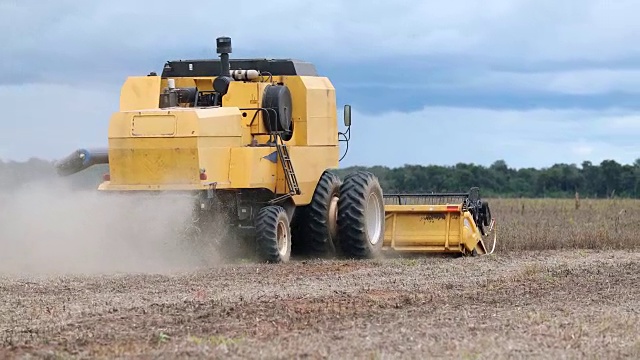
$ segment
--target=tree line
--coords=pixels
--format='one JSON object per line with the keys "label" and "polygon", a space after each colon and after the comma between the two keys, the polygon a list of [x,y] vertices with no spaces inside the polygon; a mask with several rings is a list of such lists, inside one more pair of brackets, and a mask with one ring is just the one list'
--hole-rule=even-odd
{"label": "tree line", "polygon": [[[340,177],[357,170],[367,170],[377,175],[385,192],[413,193],[426,192],[467,191],[472,187],[479,187],[483,197],[526,197],[530,198],[553,197],[574,197],[576,192],[583,198],[604,198],[613,197],[640,198],[640,157],[632,164],[621,164],[613,160],[606,160],[597,165],[585,160],[580,166],[573,164],[557,164],[547,168],[523,168],[517,169],[509,167],[505,161],[499,160],[488,166],[461,163],[451,166],[427,165],[408,165],[393,168],[382,166],[363,167],[359,166],[350,167],[334,170]],[[40,181],[57,177],[53,162],[34,158],[24,162],[0,162],[0,191],[11,191],[33,181]],[[94,189],[102,180],[102,175],[108,171],[107,165],[99,165],[66,178],[75,187],[81,189]]]}
{"label": "tree line", "polygon": [[339,170],[338,175],[342,176],[355,170],[367,170],[377,175],[385,192],[411,193],[428,192],[456,192],[467,191],[472,187],[479,187],[483,196],[542,198],[543,197],[574,197],[577,191],[580,197],[597,198],[621,197],[630,198],[640,198],[640,158],[632,164],[621,164],[613,160],[606,160],[597,165],[585,160],[581,165],[560,163],[547,168],[522,168],[518,169],[510,168],[503,159],[496,161],[488,167],[474,164],[459,163],[452,166],[424,165],[406,165],[402,167],[391,168],[382,166],[364,167],[352,167]]}

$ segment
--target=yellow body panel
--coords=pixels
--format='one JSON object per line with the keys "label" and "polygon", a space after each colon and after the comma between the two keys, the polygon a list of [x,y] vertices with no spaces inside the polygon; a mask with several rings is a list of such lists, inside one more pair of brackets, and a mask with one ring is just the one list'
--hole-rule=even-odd
{"label": "yellow body panel", "polygon": [[[325,170],[338,167],[339,151],[338,146],[291,146],[289,150],[293,165],[301,192],[301,195],[293,196],[293,199],[296,204],[308,204],[311,200],[319,178]],[[278,184],[277,193],[284,193],[288,190],[284,178],[284,169],[278,164],[277,169]]]}
{"label": "yellow body panel", "polygon": [[115,165],[110,167],[110,184],[120,186],[129,185],[190,184],[199,182],[199,175],[197,142],[195,138],[142,138],[138,139],[124,138],[122,139],[110,139],[109,144],[109,157],[113,160]]}
{"label": "yellow body panel", "polygon": [[385,205],[385,232],[383,246],[396,251],[407,251],[445,253],[450,252],[455,253],[470,252],[475,249],[480,253],[484,253],[485,249],[480,233],[470,213],[462,210],[460,205]]}
{"label": "yellow body panel", "polygon": [[160,77],[154,76],[133,76],[128,78],[127,79],[121,88],[120,103],[120,111],[158,108],[159,104],[159,96],[161,89],[161,81]]}
{"label": "yellow body panel", "polygon": [[[262,101],[262,93],[266,85],[262,83],[254,83],[232,82],[229,87],[229,92],[223,99],[223,107],[234,107],[246,109],[249,108],[259,108]],[[246,130],[244,139],[245,143],[249,143],[252,139],[251,134],[267,133],[267,129],[264,125],[262,112],[255,110],[243,110],[243,121],[243,125]],[[257,142],[264,142],[268,140],[268,136],[256,136]]]}
{"label": "yellow body panel", "polygon": [[293,110],[292,114],[294,125],[294,135],[293,142],[297,145],[320,146],[334,146],[338,144],[338,132],[336,99],[335,90],[329,79],[322,77],[306,77],[284,77],[284,82],[290,89],[294,93],[299,93],[305,95],[293,99]]}

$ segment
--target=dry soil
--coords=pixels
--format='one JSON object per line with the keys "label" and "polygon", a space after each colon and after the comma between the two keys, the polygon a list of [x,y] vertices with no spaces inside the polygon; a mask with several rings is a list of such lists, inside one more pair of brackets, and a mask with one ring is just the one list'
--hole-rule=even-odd
{"label": "dry soil", "polygon": [[276,265],[220,265],[211,252],[187,250],[176,240],[187,219],[189,203],[175,198],[140,199],[102,196],[93,192],[73,192],[67,186],[49,181],[0,197],[0,358],[313,358],[526,358],[640,358],[640,252],[638,245],[640,202],[586,201],[577,209],[571,202],[495,200],[494,214],[499,218],[499,244],[496,255],[474,258],[389,258],[372,261],[299,261]]}
{"label": "dry soil", "polygon": [[0,280],[0,357],[101,358],[135,357],[140,358],[432,358],[436,357],[457,358],[636,358],[640,357],[640,251],[563,251],[512,253],[474,258],[423,257],[366,261],[300,261],[277,265],[246,264],[218,266],[172,274],[120,274],[80,276],[6,276]]}

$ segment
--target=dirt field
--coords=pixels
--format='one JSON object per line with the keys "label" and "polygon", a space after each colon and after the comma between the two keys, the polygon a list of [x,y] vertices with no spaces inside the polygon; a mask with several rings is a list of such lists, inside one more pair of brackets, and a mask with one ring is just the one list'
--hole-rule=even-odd
{"label": "dirt field", "polygon": [[[169,230],[176,227],[175,211],[148,215],[149,206],[127,208],[84,195],[81,200],[41,193],[0,206],[1,243],[0,256],[0,358],[312,358],[525,358],[640,358],[640,295],[639,202],[584,202],[576,211],[572,202],[526,201],[524,211],[520,200],[494,200],[493,214],[501,219],[497,254],[478,258],[441,258],[437,257],[389,258],[371,261],[300,261],[277,265],[219,265],[180,251],[170,241]],[[56,206],[36,206],[50,202]],[[537,252],[532,249],[554,249]]]}
{"label": "dirt field", "polygon": [[546,358],[637,358],[640,354],[640,287],[640,252],[557,251],[548,253],[499,255],[482,258],[432,258],[390,259],[362,262],[299,262],[283,265],[239,265],[174,275],[136,275],[82,276],[1,280],[0,333],[4,349],[0,351],[2,359],[23,355],[75,357],[108,357],[141,355],[145,358],[205,357],[243,358],[413,358],[436,357],[474,358],[516,358],[532,356]]}

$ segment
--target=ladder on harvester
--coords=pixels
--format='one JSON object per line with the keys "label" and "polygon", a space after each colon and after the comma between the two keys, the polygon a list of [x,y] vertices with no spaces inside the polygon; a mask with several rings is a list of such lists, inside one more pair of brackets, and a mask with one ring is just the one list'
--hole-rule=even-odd
{"label": "ladder on harvester", "polygon": [[275,134],[275,143],[278,157],[281,161],[287,185],[289,192],[270,201],[270,203],[276,203],[292,196],[301,194],[301,192],[293,167],[289,154],[288,149],[282,138],[279,134]]}

